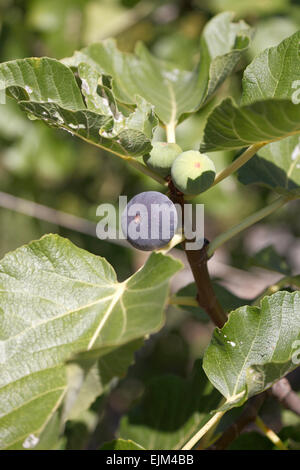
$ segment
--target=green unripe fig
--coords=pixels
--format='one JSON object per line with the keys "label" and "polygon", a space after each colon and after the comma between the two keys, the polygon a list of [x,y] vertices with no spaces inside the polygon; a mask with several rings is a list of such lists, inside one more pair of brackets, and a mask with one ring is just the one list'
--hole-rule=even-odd
{"label": "green unripe fig", "polygon": [[150,153],[144,156],[144,161],[148,167],[165,177],[171,173],[171,167],[174,161],[179,154],[182,153],[182,149],[178,145],[174,143],[159,142],[155,142],[152,149]]}
{"label": "green unripe fig", "polygon": [[216,171],[213,161],[206,155],[202,154],[198,151],[190,150],[182,153],[176,158],[172,166],[171,171],[172,180],[177,189],[186,194],[191,195],[196,195],[208,189],[214,182]]}

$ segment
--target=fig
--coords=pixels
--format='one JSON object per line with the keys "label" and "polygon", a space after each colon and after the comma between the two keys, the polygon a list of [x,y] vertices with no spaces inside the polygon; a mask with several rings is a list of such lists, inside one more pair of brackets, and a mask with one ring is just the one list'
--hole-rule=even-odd
{"label": "fig", "polygon": [[172,180],[176,188],[183,193],[189,195],[197,195],[207,190],[214,182],[216,171],[213,161],[206,155],[202,154],[198,151],[190,150],[182,153],[176,158],[172,165],[171,172]]}
{"label": "fig", "polygon": [[145,251],[151,251],[165,246],[173,237],[177,229],[178,219],[176,208],[172,201],[165,195],[159,192],[153,191],[147,191],[134,196],[129,202],[123,212],[121,220],[122,229],[125,236],[131,245],[138,249]]}
{"label": "fig", "polygon": [[182,153],[182,149],[178,145],[174,143],[159,142],[155,142],[150,153],[144,156],[144,161],[147,166],[151,169],[155,171],[164,177],[169,176],[172,164],[177,156]]}

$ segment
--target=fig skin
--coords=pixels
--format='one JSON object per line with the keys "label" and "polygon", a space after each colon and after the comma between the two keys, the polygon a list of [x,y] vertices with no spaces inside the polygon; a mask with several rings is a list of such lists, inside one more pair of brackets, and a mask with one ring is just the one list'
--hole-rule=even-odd
{"label": "fig skin", "polygon": [[[123,233],[126,237],[128,242],[135,248],[144,251],[152,251],[161,248],[169,243],[175,234],[178,222],[178,216],[176,208],[172,201],[165,195],[159,192],[153,191],[147,191],[136,195],[131,199],[122,213],[121,222]],[[130,231],[133,224],[133,232]],[[139,232],[137,238],[135,232]],[[158,208],[161,212],[156,210]]]}
{"label": "fig skin", "polygon": [[205,191],[210,187],[211,187],[214,181],[216,172],[214,162],[206,155],[194,150],[190,150],[182,153],[175,159],[171,169],[171,174],[172,180],[176,188],[183,193],[189,195],[196,195]]}
{"label": "fig skin", "polygon": [[175,143],[158,142],[154,142],[152,145],[153,147],[150,153],[144,156],[144,161],[147,166],[164,177],[170,175],[171,171],[171,167],[174,161],[179,154],[183,152],[180,146]]}

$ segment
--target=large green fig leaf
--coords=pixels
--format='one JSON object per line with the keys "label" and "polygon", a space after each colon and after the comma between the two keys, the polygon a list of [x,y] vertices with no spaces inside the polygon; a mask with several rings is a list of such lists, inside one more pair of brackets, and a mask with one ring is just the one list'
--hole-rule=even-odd
{"label": "large green fig leaf", "polygon": [[257,154],[242,167],[238,173],[239,180],[244,184],[256,184],[268,187],[280,194],[289,194],[300,195],[300,136],[291,136],[280,141],[271,143],[260,149]]}
{"label": "large green fig leaf", "polygon": [[232,22],[233,14],[226,12],[215,17],[205,27],[200,44],[200,59],[193,72],[178,69],[177,67],[156,58],[141,43],[136,47],[135,54],[123,53],[117,49],[116,44],[113,40],[106,40],[100,43],[93,44],[79,51],[75,52],[74,56],[63,60],[64,63],[72,67],[82,68],[83,64],[90,66],[100,74],[111,76],[113,80],[113,91],[117,100],[128,105],[136,104],[138,95],[142,97],[154,106],[155,112],[162,122],[166,125],[175,125],[186,114],[198,110],[216,90],[231,72],[240,58],[243,51],[248,47],[252,29],[242,21],[236,23]]}
{"label": "large green fig leaf", "polygon": [[[136,106],[125,116],[117,107],[113,99],[108,80],[103,85],[100,75],[90,76],[89,71],[81,71],[85,78],[83,93],[86,99],[87,106],[85,105],[81,91],[71,70],[65,65],[53,59],[45,58],[30,58],[17,60],[0,64],[0,88],[17,100],[20,106],[31,118],[43,120],[47,125],[63,129],[89,142],[109,150],[121,156],[133,156],[142,155],[151,150],[151,142],[152,132],[158,123],[154,116],[152,106],[144,100],[140,98],[136,100]],[[93,100],[95,106],[90,106]]]}
{"label": "large green fig leaf", "polygon": [[197,362],[191,378],[186,379],[173,375],[167,375],[153,378],[147,385],[145,392],[139,403],[121,420],[120,434],[123,439],[131,439],[148,450],[167,449],[180,449],[191,436],[206,423],[210,417],[210,411],[216,408],[220,402],[221,396],[208,380],[203,371],[200,362]]}
{"label": "large green fig leaf", "polygon": [[300,134],[300,104],[295,104],[290,100],[271,99],[256,102],[248,105],[237,107],[230,98],[225,100],[218,106],[213,111],[208,118],[204,133],[204,140],[200,147],[202,152],[228,149],[229,150],[237,149],[255,144],[272,142],[291,136],[289,135]]}
{"label": "large green fig leaf", "polygon": [[231,313],[227,322],[222,329],[216,329],[211,342],[205,353],[203,364],[204,369],[209,379],[218,390],[223,394],[226,399],[225,409],[243,404],[248,398],[265,390],[279,379],[298,366],[298,361],[295,360],[295,353],[299,350],[300,328],[300,295],[299,291],[292,293],[281,291],[269,297],[264,297],[259,308],[247,306],[239,308]]}
{"label": "large green fig leaf", "polygon": [[68,386],[66,395],[64,400],[63,421],[77,419],[83,411],[87,410],[97,397],[108,390],[112,380],[116,377],[121,377],[125,375],[129,366],[134,360],[134,354],[143,344],[143,339],[139,339],[118,347],[95,349],[86,353],[82,353],[71,360],[67,367]]}
{"label": "large green fig leaf", "polygon": [[[164,320],[163,310],[168,294],[168,279],[182,266],[179,262],[161,254],[152,254],[143,268],[124,282],[118,283],[113,269],[105,259],[93,255],[75,246],[69,241],[54,235],[48,235],[7,255],[0,264],[0,438],[1,448],[21,448],[37,441],[39,434],[60,404],[67,390],[66,362],[79,353],[85,351],[93,355],[96,350],[100,359],[114,350],[161,328]],[[121,367],[118,363],[115,369],[117,375]]]}
{"label": "large green fig leaf", "polygon": [[257,56],[245,70],[243,78],[243,89],[242,104],[246,105],[257,101],[277,98],[295,100],[299,94],[296,90],[300,88],[300,30],[294,34],[283,40],[279,45],[267,49]]}
{"label": "large green fig leaf", "polygon": [[258,55],[246,69],[244,73],[243,84],[243,91],[240,106],[236,106],[231,100],[227,99],[214,109],[208,119],[204,134],[204,140],[201,147],[203,151],[208,151],[224,149],[235,149],[254,144],[272,142],[300,132],[300,101],[299,97],[300,83],[300,31],[285,40],[277,46],[270,48]]}

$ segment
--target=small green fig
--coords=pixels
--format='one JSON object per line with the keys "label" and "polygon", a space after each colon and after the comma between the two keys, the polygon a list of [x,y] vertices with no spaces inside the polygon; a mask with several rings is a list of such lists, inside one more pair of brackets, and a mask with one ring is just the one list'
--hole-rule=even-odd
{"label": "small green fig", "polygon": [[159,142],[155,142],[150,153],[144,156],[144,161],[148,167],[155,171],[164,177],[171,173],[171,167],[175,159],[183,151],[177,144],[173,143]]}
{"label": "small green fig", "polygon": [[177,157],[172,165],[171,172],[172,180],[177,189],[186,194],[191,195],[196,195],[208,189],[214,182],[216,171],[213,161],[206,155],[202,154],[198,151],[190,150],[182,153]]}

